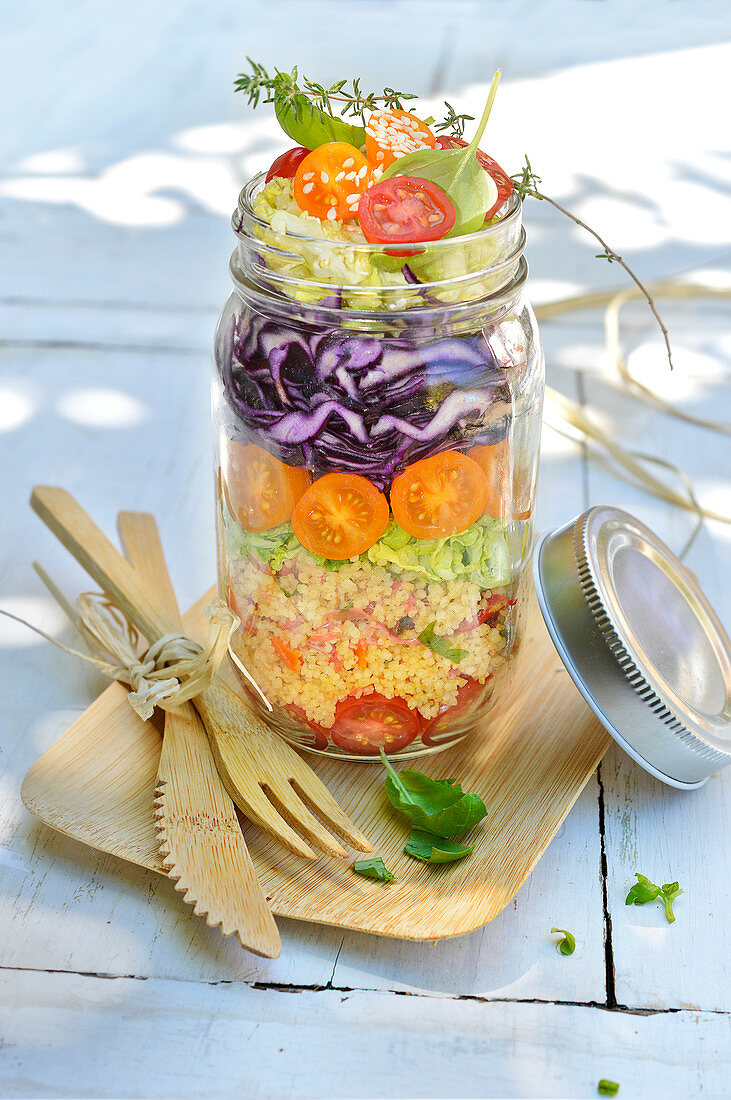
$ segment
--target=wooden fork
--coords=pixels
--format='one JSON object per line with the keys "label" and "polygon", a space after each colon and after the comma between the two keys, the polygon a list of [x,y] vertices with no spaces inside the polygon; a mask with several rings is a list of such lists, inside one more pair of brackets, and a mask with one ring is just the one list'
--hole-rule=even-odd
{"label": "wooden fork", "polygon": [[[363,833],[353,824],[318,777],[288,743],[270,731],[242,699],[217,676],[211,686],[193,701],[205,725],[220,775],[228,792],[246,816],[280,840],[291,851],[306,858],[315,858],[315,853],[292,826],[296,827],[313,845],[329,855],[347,857],[346,850],[317,819],[321,818],[333,832],[359,851],[369,852],[374,849]],[[36,486],[31,497],[31,505],[43,521],[150,643],[177,629],[175,623],[156,604],[130,563],[120,554],[70,493],[58,487]]]}
{"label": "wooden fork", "polygon": [[[191,703],[185,703],[165,713],[164,734],[156,784],[154,815],[164,866],[184,900],[212,927],[220,926],[225,935],[235,934],[242,946],[264,957],[279,957],[281,942],[276,924],[268,907],[242,834],[234,805],[220,780],[202,721]],[[118,516],[118,531],[126,557],[164,609],[181,629],[180,613],[153,515],[121,511]]]}

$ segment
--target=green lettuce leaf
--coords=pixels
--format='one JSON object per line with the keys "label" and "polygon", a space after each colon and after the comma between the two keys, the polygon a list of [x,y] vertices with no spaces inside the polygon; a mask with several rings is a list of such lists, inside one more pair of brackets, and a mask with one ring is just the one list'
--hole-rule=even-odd
{"label": "green lettuce leaf", "polygon": [[504,522],[484,515],[463,533],[448,538],[438,539],[419,539],[406,533],[396,522],[392,521],[383,536],[364,554],[373,565],[382,565],[396,572],[412,572],[431,581],[453,581],[459,579],[469,580],[486,589],[501,587],[511,580],[510,557]]}

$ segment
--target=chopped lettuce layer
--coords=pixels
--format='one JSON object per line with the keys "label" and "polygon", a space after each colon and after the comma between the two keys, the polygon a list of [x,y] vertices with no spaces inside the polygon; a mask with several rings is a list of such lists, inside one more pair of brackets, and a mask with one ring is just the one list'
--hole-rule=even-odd
{"label": "chopped lettuce layer", "polygon": [[[485,589],[493,589],[509,584],[511,577],[510,558],[505,521],[483,516],[464,532],[449,538],[435,539],[419,539],[407,533],[393,519],[381,538],[358,560],[387,568],[395,574],[408,573],[435,582],[447,582],[461,579],[470,581]],[[309,554],[296,537],[290,523],[283,524],[261,533],[246,532],[224,509],[227,547],[231,560],[241,560],[253,554],[277,573],[286,561],[301,552]],[[310,555],[326,569],[337,569],[346,563]]]}
{"label": "chopped lettuce layer", "polygon": [[[332,242],[355,246],[367,243],[357,219],[342,221],[322,220],[303,211],[294,199],[293,180],[275,177],[255,197],[252,210],[271,227],[256,231],[264,242],[291,255],[285,255],[266,250],[265,263],[271,270],[296,281],[283,287],[288,296],[307,303],[314,303],[324,298],[322,287],[307,287],[307,282],[342,287],[342,308],[398,310],[426,304],[446,304],[477,299],[498,289],[504,279],[502,274],[474,276],[499,261],[501,245],[489,238],[470,242],[454,239],[454,247],[431,250],[428,246],[411,254],[407,260],[382,252],[367,252],[354,248],[333,249]],[[424,292],[420,284],[447,281],[448,285]]]}

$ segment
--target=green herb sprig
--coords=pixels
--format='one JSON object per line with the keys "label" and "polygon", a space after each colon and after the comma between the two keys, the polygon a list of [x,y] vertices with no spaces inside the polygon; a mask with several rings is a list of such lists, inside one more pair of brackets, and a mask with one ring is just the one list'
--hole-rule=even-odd
{"label": "green herb sprig", "polygon": [[528,156],[524,155],[524,165],[520,172],[512,176],[515,189],[522,201],[529,197],[546,202],[573,221],[577,225],[587,231],[601,245],[603,252],[596,254],[596,258],[603,259],[611,263],[617,262],[627,273],[646,299],[663,335],[670,369],[673,370],[672,353],[668,331],[658,311],[654,300],[648,289],[620,255],[590,226],[556,201],[538,189],[542,179],[533,170]]}
{"label": "green herb sprig", "polygon": [[638,881],[629,891],[625,900],[626,905],[643,905],[651,901],[658,900],[663,904],[668,923],[673,923],[675,919],[673,904],[676,898],[683,893],[677,881],[659,886],[653,883],[645,876],[639,873],[635,873]]}
{"label": "green herb sprig", "polygon": [[467,845],[421,830],[416,829],[412,832],[404,849],[405,853],[421,861],[433,864],[442,864],[456,861],[465,857],[473,851],[475,845]]}
{"label": "green herb sprig", "polygon": [[574,935],[569,931],[555,927],[551,927],[551,933],[559,933],[563,938],[556,945],[558,952],[565,956],[569,956],[574,953],[576,944]]}
{"label": "green herb sprig", "polygon": [[352,864],[352,868],[355,873],[364,877],[387,883],[395,880],[395,876],[391,871],[387,869],[381,857],[377,856],[361,860],[357,860]]}
{"label": "green herb sprig", "polygon": [[401,813],[418,829],[440,837],[452,837],[468,830],[478,823],[487,813],[485,804],[477,794],[464,793],[461,786],[455,779],[435,780],[419,772],[407,769],[396,773],[382,748],[381,757],[388,772],[385,782],[386,793],[393,806]]}
{"label": "green herb sprig", "polygon": [[457,647],[451,646],[449,642],[443,637],[434,634],[435,620],[427,625],[424,629],[418,636],[418,640],[429,649],[453,663],[457,664],[467,656],[467,651]]}
{"label": "green herb sprig", "polygon": [[[245,95],[248,103],[255,107],[261,102],[289,104],[297,110],[303,96],[319,111],[334,116],[336,109],[341,116],[358,116],[363,120],[365,112],[375,110],[380,107],[405,109],[405,103],[418,98],[417,94],[399,91],[386,87],[379,93],[362,91],[360,78],[339,80],[327,87],[300,75],[296,66],[289,73],[275,69],[271,75],[264,66],[247,57],[252,72],[238,74],[233,87]],[[455,121],[461,117],[454,115]]]}

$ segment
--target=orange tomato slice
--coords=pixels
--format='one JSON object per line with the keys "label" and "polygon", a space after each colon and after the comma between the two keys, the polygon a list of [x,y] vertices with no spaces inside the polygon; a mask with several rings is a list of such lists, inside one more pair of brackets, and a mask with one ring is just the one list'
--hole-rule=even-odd
{"label": "orange tomato slice", "polygon": [[343,560],[363,553],[381,537],[388,523],[389,509],[386,497],[366,478],[356,474],[330,473],[316,480],[302,496],[295,507],[292,520],[295,535],[305,548],[318,555],[332,560]]}
{"label": "orange tomato slice", "polygon": [[391,489],[391,505],[395,519],[404,530],[418,538],[432,538],[449,537],[467,529],[483,514],[487,501],[487,488],[483,471],[475,460],[459,452],[447,451],[413,463],[394,479]]}
{"label": "orange tomato slice", "polygon": [[348,220],[357,216],[360,197],[371,182],[371,167],[363,153],[350,144],[342,142],[332,142],[320,146],[309,154],[299,165],[294,176],[294,197],[301,209],[318,218],[332,220]]}
{"label": "orange tomato slice", "polygon": [[253,444],[246,445],[229,441],[223,456],[222,481],[223,493],[230,512],[236,517],[245,530],[253,532],[265,531],[290,519],[296,502],[309,486],[311,479],[307,471],[286,465],[263,449]]}
{"label": "orange tomato slice", "polygon": [[436,147],[436,137],[425,123],[411,113],[397,109],[382,109],[372,113],[366,126],[366,154],[372,166],[384,169],[401,156],[421,148]]}
{"label": "orange tomato slice", "polygon": [[485,475],[488,498],[485,510],[494,518],[508,517],[523,520],[530,518],[532,508],[530,478],[516,468],[513,472],[513,483],[511,487],[508,440],[503,440],[495,444],[472,447],[467,454],[478,463]]}

